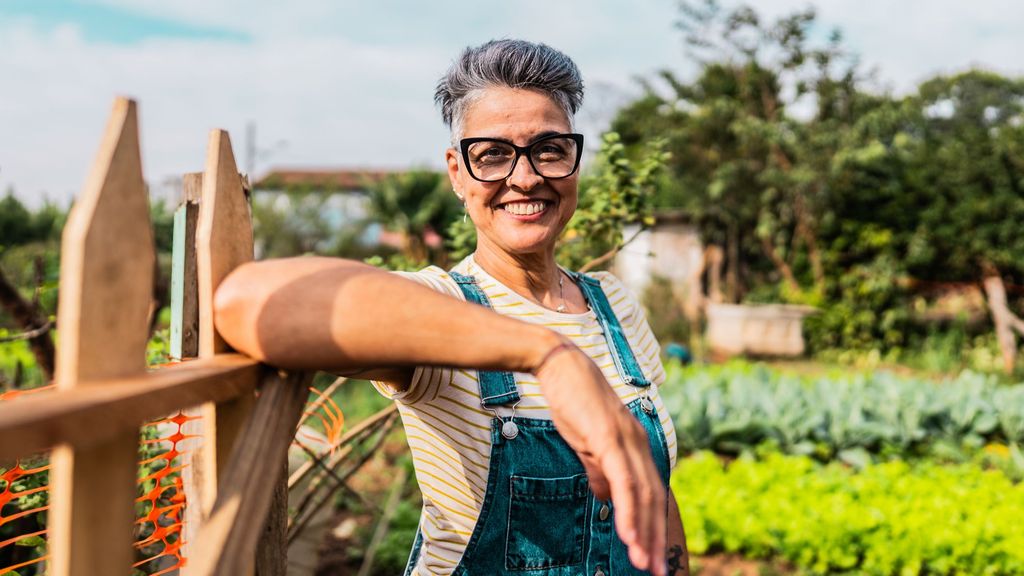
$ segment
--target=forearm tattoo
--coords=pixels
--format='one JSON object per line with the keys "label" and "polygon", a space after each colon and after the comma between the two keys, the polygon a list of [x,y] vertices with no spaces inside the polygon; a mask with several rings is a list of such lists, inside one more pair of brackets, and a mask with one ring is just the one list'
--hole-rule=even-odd
{"label": "forearm tattoo", "polygon": [[675,545],[669,548],[667,561],[668,565],[668,576],[689,576],[689,565],[688,560],[681,545]]}

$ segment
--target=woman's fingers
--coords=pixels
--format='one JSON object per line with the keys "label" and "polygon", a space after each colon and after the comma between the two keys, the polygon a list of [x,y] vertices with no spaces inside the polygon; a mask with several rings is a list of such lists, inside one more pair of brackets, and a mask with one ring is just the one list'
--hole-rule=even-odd
{"label": "woman's fingers", "polygon": [[657,576],[664,575],[665,568],[660,559],[664,549],[665,535],[664,513],[665,503],[664,487],[651,458],[646,433],[640,425],[630,415],[630,422],[624,425],[625,431],[618,449],[609,450],[602,459],[602,468],[610,487],[611,497],[616,509],[616,529],[620,537],[628,547],[630,560],[636,568],[649,570]]}
{"label": "woman's fingers", "polygon": [[616,510],[616,531],[628,548],[631,562],[639,569],[651,571],[656,576],[663,576],[665,572],[664,558],[666,489],[655,467],[646,431],[610,387],[601,372],[584,353],[559,354],[550,358],[537,372],[552,410],[552,416],[560,433],[579,455],[587,470],[592,491],[600,499],[611,498]]}

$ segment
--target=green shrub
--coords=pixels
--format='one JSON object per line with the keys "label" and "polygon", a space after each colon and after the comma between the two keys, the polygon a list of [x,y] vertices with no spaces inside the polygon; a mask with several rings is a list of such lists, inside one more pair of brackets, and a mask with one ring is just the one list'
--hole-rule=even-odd
{"label": "green shrub", "polygon": [[691,552],[697,555],[725,551],[757,558],[781,557],[814,574],[850,572],[884,576],[893,575],[1024,574],[1024,484],[1014,484],[1002,473],[968,465],[942,466],[927,462],[912,464],[896,461],[867,466],[858,473],[835,462],[824,466],[807,457],[767,454],[760,460],[744,457],[726,465],[706,451],[681,461],[671,480],[685,526]]}

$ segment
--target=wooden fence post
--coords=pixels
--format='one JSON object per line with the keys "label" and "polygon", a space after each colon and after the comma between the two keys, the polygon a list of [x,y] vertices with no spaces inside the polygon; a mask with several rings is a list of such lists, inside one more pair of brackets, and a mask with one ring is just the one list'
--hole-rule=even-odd
{"label": "wooden fence post", "polygon": [[171,298],[170,355],[173,360],[180,360],[197,357],[199,348],[198,331],[199,323],[198,287],[195,239],[202,185],[203,173],[188,173],[183,176],[181,202],[174,216],[174,229],[172,259]]}
{"label": "wooden fence post", "polygon": [[[244,438],[232,451],[228,465],[224,470],[216,502],[202,529],[186,571],[189,576],[252,575],[256,559],[256,552],[273,499],[279,475],[307,399],[311,374],[271,372],[261,382],[260,395],[252,415],[245,423]],[[281,565],[281,561],[260,554],[260,560],[264,562],[265,574],[273,574]]]}
{"label": "wooden fence post", "polygon": [[[144,375],[155,255],[147,195],[141,169],[136,104],[120,97],[116,102],[91,173],[67,220],[62,239],[60,301],[58,316],[60,331],[55,380],[60,391],[95,385],[103,380]],[[52,460],[49,575],[58,576],[131,574],[139,429],[130,429],[88,448],[74,448],[64,443],[53,450]]]}
{"label": "wooden fence post", "polygon": [[[174,230],[172,254],[170,348],[171,359],[179,361],[198,357],[199,341],[199,314],[196,251],[196,232],[202,186],[203,173],[188,173],[183,175],[181,202],[174,215]],[[182,515],[181,554],[184,559],[189,558],[196,535],[203,521],[201,504],[202,500],[203,471],[201,453],[202,429],[202,410],[200,406],[183,408],[184,415],[195,418],[182,423],[181,432],[187,437],[177,445],[181,453],[182,479],[186,504]]]}
{"label": "wooden fence post", "polygon": [[[213,130],[210,134],[196,236],[199,313],[199,358],[208,358],[228,350],[227,345],[215,330],[213,314],[213,299],[216,288],[233,269],[253,259],[252,229],[248,203],[234,158],[228,133],[222,130]],[[203,517],[208,515],[216,499],[217,487],[239,432],[251,412],[253,396],[244,395],[236,399],[215,405],[207,405],[203,407],[202,484],[199,488]]]}

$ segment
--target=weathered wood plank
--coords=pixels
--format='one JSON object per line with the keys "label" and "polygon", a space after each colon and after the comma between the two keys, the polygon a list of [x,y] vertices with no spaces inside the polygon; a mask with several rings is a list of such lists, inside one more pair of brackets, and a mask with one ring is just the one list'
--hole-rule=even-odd
{"label": "weathered wood plank", "polygon": [[280,467],[280,474],[275,485],[272,498],[258,543],[255,562],[255,576],[287,576],[287,560],[288,542],[287,538],[288,516],[288,465],[287,457]]}
{"label": "weathered wood plank", "polygon": [[[136,107],[132,100],[117,99],[90,175],[64,226],[62,241],[60,300],[58,319],[60,330],[55,381],[60,392],[100,385],[105,379],[134,377],[144,373],[155,258],[147,195],[142,173]],[[52,454],[50,527],[49,540],[51,555],[49,574],[59,576],[130,573],[138,439],[138,429],[123,429],[100,443],[85,447],[58,446]]]}
{"label": "weathered wood plank", "polygon": [[243,187],[243,180],[237,170],[228,133],[222,130],[213,130],[210,134],[206,168],[204,175],[198,229],[196,234],[200,317],[200,357],[206,357],[230,349],[214,328],[213,307],[213,296],[216,289],[227,275],[237,267],[253,259],[253,240],[249,207]]}
{"label": "weathered wood plank", "polygon": [[222,401],[252,392],[259,378],[262,369],[255,360],[236,354],[223,354],[211,359],[198,360],[165,368],[138,376],[111,380],[73,389],[33,395],[0,404],[0,459],[14,458],[42,451],[64,442],[84,448],[98,445],[122,433],[131,432],[137,445],[137,429],[146,422],[166,415],[187,406]]}
{"label": "weathered wood plank", "polygon": [[[253,259],[253,244],[250,214],[241,176],[238,172],[231,146],[229,135],[224,130],[213,130],[210,134],[196,239],[199,298],[199,356],[204,358],[227,351],[228,347],[215,329],[213,299],[216,288],[233,269]],[[224,468],[239,431],[252,409],[252,396],[242,396],[228,402],[203,407],[203,440],[195,465],[201,469],[202,484],[197,487],[204,516],[209,512],[216,497],[219,474]]]}
{"label": "weathered wood plank", "polygon": [[242,432],[245,441],[237,444],[224,471],[215,504],[201,530],[185,573],[190,576],[239,575],[252,573],[256,549],[283,464],[308,395],[308,385],[312,375],[272,373],[264,381],[256,405]]}
{"label": "weathered wood plank", "polygon": [[170,349],[170,356],[176,360],[197,357],[199,344],[198,328],[199,320],[198,287],[195,239],[202,182],[202,173],[190,173],[184,175],[182,200],[174,215],[174,231],[172,259]]}
{"label": "weathered wood plank", "polygon": [[[183,176],[181,201],[175,213],[172,267],[171,320],[171,357],[178,360],[197,357],[199,344],[199,319],[198,286],[196,254],[196,230],[198,222],[199,204],[202,192],[202,173],[188,173]],[[203,485],[203,473],[201,453],[203,426],[201,404],[182,410],[190,419],[182,424],[181,432],[187,437],[178,443],[182,468],[182,481],[186,499],[182,514],[181,553],[183,558],[188,558],[191,553],[191,545],[202,522],[201,491],[199,487]]]}

